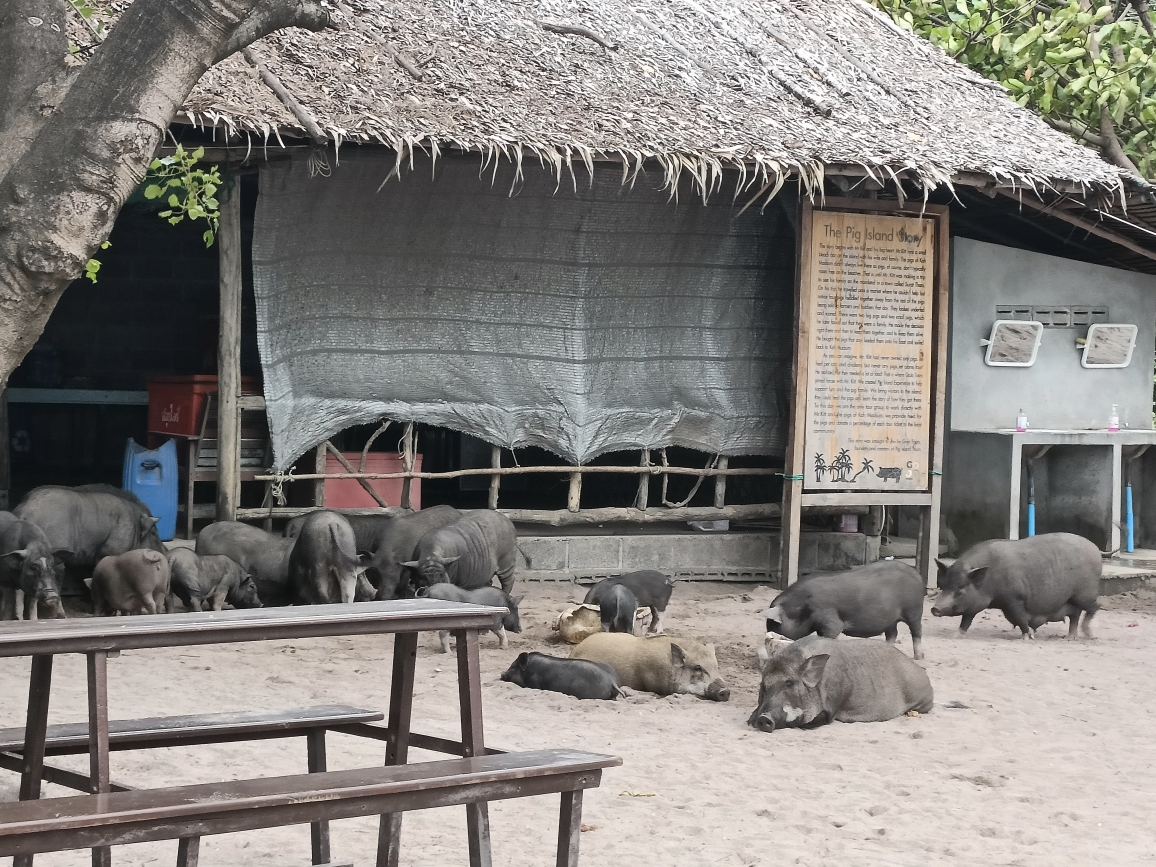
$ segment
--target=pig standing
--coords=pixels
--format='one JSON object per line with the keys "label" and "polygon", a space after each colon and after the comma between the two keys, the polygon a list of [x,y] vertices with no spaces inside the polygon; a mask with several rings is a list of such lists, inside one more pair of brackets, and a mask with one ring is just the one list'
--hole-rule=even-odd
{"label": "pig standing", "polygon": [[45,533],[35,524],[17,518],[9,512],[0,512],[0,619],[17,619],[16,595],[19,590],[24,596],[24,619],[38,620],[40,606],[44,607],[56,618],[64,618],[65,614],[60,596],[59,572],[63,571],[63,564],[58,563]]}
{"label": "pig standing", "polygon": [[764,612],[767,632],[774,632],[790,639],[800,639],[814,631],[826,638],[836,638],[841,634],[863,638],[884,634],[890,644],[898,638],[898,622],[908,625],[912,638],[914,659],[924,658],[921,644],[923,607],[925,595],[924,580],[913,567],[896,561],[881,561],[844,572],[812,574],[794,584],[777,596],[771,608]]}
{"label": "pig standing", "polygon": [[[213,611],[222,610],[226,602],[236,608],[258,608],[262,607],[255,584],[251,576],[234,561],[225,555],[199,555],[189,548],[176,548],[169,553],[170,579],[171,594],[181,600],[188,611],[201,611],[207,601]],[[170,598],[168,608],[170,612],[175,610]]]}
{"label": "pig standing", "polygon": [[103,557],[137,549],[149,549],[165,554],[165,549],[156,530],[157,518],[152,516],[146,505],[130,492],[102,484],[93,484],[76,487],[44,486],[32,490],[13,511],[18,517],[35,524],[45,532],[51,546],[68,565],[91,568]]}
{"label": "pig standing", "polygon": [[728,701],[731,692],[721,678],[713,644],[703,645],[695,641],[662,637],[641,638],[628,634],[599,632],[585,639],[572,650],[571,658],[607,663],[615,670],[622,686],[666,696],[675,693],[689,694],[717,701]]}
{"label": "pig standing", "polygon": [[[295,593],[295,601],[299,604],[351,603],[360,595],[362,602],[373,598],[373,591],[363,576],[364,569],[359,560],[355,538],[349,523],[339,514],[328,511],[317,511],[308,515],[300,530],[289,556],[288,567],[288,583]],[[359,593],[361,583],[365,584],[365,590]]]}
{"label": "pig standing", "polygon": [[600,623],[602,632],[635,633],[635,613],[638,607],[638,602],[629,588],[621,584],[611,584],[603,589],[599,596]]}
{"label": "pig standing", "polygon": [[605,663],[574,659],[564,659],[537,652],[523,652],[500,677],[501,681],[509,682],[521,687],[558,692],[580,699],[593,699],[614,700],[623,694],[617,675],[612,667]]}
{"label": "pig standing", "polygon": [[494,510],[476,510],[465,515],[461,520],[428,533],[418,542],[414,552],[415,559],[400,563],[417,572],[418,583],[424,587],[446,581],[468,590],[490,585],[496,574],[503,590],[509,593],[513,585],[517,551],[516,531],[508,517]]}
{"label": "pig standing", "polygon": [[[505,650],[508,646],[507,632],[521,633],[521,629],[518,605],[523,596],[512,597],[498,587],[485,587],[472,590],[464,590],[451,584],[439,583],[419,591],[419,596],[440,600],[504,607],[508,612],[504,615],[496,615],[491,631],[498,637],[501,649]],[[448,653],[450,649],[449,631],[439,631],[442,652]]]}
{"label": "pig standing", "polygon": [[938,560],[940,592],[931,609],[933,616],[961,616],[960,633],[966,633],[978,612],[987,609],[1000,609],[1008,621],[1020,629],[1024,640],[1032,638],[1036,629],[1048,621],[1067,617],[1069,622],[1068,639],[1076,639],[1080,613],[1084,613],[1081,630],[1085,638],[1092,638],[1090,623],[1099,608],[1098,599],[1102,569],[1102,556],[1096,545],[1081,536],[1067,533],[1050,533],[1018,540],[992,540],[979,543],[970,548],[950,566]]}
{"label": "pig standing", "polygon": [[158,552],[146,549],[137,549],[122,554],[104,557],[97,565],[91,578],[85,581],[92,595],[94,614],[100,616],[112,613],[121,614],[152,614],[165,613],[165,601],[169,592],[170,572],[167,558]]}
{"label": "pig standing", "polygon": [[928,713],[933,705],[933,690],[925,671],[890,644],[864,641],[838,641],[811,635],[782,648],[771,645],[772,654],[763,670],[758,704],[747,723],[763,732],[773,732],[776,728],[817,726],[837,720],[843,722],[886,721],[912,711]]}
{"label": "pig standing", "polygon": [[663,618],[672,593],[673,581],[667,576],[660,572],[652,570],[641,570],[607,578],[595,584],[588,593],[584,602],[598,605],[601,594],[615,584],[625,585],[633,593],[638,606],[651,609],[650,633],[657,634],[663,631]]}
{"label": "pig standing", "polygon": [[259,597],[265,605],[287,604],[292,602],[288,577],[290,555],[296,544],[296,538],[282,538],[241,522],[225,521],[211,524],[199,533],[195,550],[198,555],[226,555],[253,577]]}

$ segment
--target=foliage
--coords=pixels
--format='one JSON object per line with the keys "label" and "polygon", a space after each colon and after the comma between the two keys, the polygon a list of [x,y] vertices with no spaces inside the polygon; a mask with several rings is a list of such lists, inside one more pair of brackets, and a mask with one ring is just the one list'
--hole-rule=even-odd
{"label": "foliage", "polygon": [[206,245],[211,247],[219,227],[219,203],[216,195],[222,183],[218,167],[212,166],[207,169],[197,168],[197,163],[204,157],[204,147],[188,152],[179,143],[172,155],[156,159],[151,162],[144,192],[145,199],[158,199],[167,194],[167,208],[157,214],[174,226],[187,218],[191,220],[204,219],[208,227],[202,236]]}
{"label": "foliage", "polygon": [[[87,0],[68,0],[69,5],[78,13],[82,21],[95,38],[97,43],[102,42],[108,33],[108,24],[95,17],[97,9]],[[85,49],[69,41],[69,53],[76,54]]]}
{"label": "foliage", "polygon": [[[219,227],[219,202],[217,197],[222,181],[217,167],[198,168],[198,163],[204,155],[204,147],[188,152],[178,143],[173,154],[152,161],[145,179],[143,193],[146,199],[155,200],[167,195],[165,202],[168,207],[157,214],[174,226],[187,218],[191,220],[203,219],[208,225],[202,236],[207,247],[212,245]],[[96,283],[101,263],[94,258],[87,261],[85,275],[91,282]],[[100,247],[105,250],[110,244],[106,241]]]}
{"label": "foliage", "polygon": [[[1093,142],[1082,132],[1100,133],[1101,107],[1106,105],[1123,150],[1146,178],[1156,178],[1156,42],[1135,14],[1123,15],[1133,7],[1129,2],[1095,5],[1103,0],[1047,2],[1016,0],[871,0],[901,26],[939,45],[950,55],[991,80],[1000,81],[1019,104],[1034,109],[1048,119],[1069,125],[1078,138]],[[1136,2],[1135,6],[1148,15],[1145,3]]]}

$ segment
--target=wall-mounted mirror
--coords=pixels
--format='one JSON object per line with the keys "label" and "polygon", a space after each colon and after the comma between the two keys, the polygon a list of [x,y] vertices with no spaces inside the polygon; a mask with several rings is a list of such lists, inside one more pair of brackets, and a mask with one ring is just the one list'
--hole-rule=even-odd
{"label": "wall-mounted mirror", "polygon": [[1084,368],[1122,368],[1129,366],[1136,341],[1138,329],[1134,324],[1118,324],[1098,323],[1090,325],[1084,343],[1081,364]]}
{"label": "wall-mounted mirror", "polygon": [[984,361],[988,366],[1003,366],[1028,367],[1034,364],[1043,334],[1043,324],[1036,321],[1010,320],[996,320],[992,327],[989,338],[980,342],[986,349]]}

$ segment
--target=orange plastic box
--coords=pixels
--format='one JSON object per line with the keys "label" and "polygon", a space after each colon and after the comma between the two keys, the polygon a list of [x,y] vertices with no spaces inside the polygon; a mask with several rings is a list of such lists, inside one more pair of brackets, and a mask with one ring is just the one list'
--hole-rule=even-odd
{"label": "orange plastic box", "polygon": [[[148,432],[173,436],[189,437],[199,435],[198,425],[205,395],[218,391],[217,379],[215,375],[149,377],[147,381],[147,388],[149,395]],[[242,377],[242,394],[260,394],[260,385],[256,377]]]}
{"label": "orange plastic box", "polygon": [[[356,479],[325,480],[324,487],[326,508],[373,508],[379,506]],[[383,473],[404,472],[404,466],[401,457],[394,453],[384,452],[370,452],[367,457],[365,469],[366,473]],[[366,480],[389,506],[401,506],[403,479],[388,479]],[[411,507],[416,510],[421,508],[421,479],[411,479]],[[348,472],[332,454],[327,454],[325,469],[326,474],[340,474]],[[361,452],[351,452],[342,454],[356,471],[361,461]],[[422,454],[415,454],[414,470],[421,472]]]}

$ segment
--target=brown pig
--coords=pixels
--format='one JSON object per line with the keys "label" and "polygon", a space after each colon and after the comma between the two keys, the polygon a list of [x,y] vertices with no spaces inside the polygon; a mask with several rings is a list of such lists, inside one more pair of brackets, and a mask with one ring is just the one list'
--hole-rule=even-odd
{"label": "brown pig", "polygon": [[104,557],[97,565],[91,578],[85,581],[91,591],[94,615],[155,613],[165,613],[165,599],[169,592],[170,570],[167,558],[161,553],[146,549],[137,549],[118,555]]}
{"label": "brown pig", "polygon": [[713,643],[705,645],[691,640],[666,637],[640,638],[627,633],[605,633],[599,632],[585,639],[572,650],[571,657],[609,664],[618,675],[622,686],[663,695],[682,693],[718,701],[728,701],[731,692],[721,677]]}

